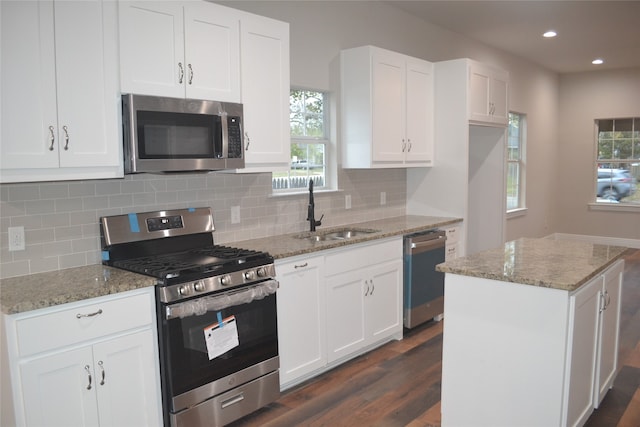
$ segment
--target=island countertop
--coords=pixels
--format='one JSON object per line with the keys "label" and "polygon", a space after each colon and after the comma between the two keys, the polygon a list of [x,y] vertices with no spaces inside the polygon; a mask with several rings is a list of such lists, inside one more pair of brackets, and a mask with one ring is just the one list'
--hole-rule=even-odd
{"label": "island countertop", "polygon": [[624,247],[590,243],[581,241],[525,238],[505,243],[503,247],[479,252],[468,256],[452,260],[439,265],[435,268],[440,272],[469,276],[570,291],[574,291],[621,258],[628,248]]}

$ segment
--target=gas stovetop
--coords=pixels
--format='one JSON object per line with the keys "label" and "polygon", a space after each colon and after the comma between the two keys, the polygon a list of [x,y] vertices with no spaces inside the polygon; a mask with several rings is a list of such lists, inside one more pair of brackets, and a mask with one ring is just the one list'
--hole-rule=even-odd
{"label": "gas stovetop", "polygon": [[104,264],[156,278],[161,302],[168,303],[253,284],[276,276],[272,257],[268,253],[240,248],[217,245],[213,243],[213,217],[210,208],[195,208],[119,215],[101,218],[102,255]]}

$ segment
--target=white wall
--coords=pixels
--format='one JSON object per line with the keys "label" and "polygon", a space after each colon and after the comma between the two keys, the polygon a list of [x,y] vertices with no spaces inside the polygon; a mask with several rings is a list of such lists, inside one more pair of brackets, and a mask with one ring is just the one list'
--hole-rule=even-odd
{"label": "white wall", "polygon": [[569,74],[561,76],[560,95],[560,115],[562,119],[559,129],[559,152],[558,177],[555,201],[558,214],[556,232],[636,239],[640,239],[640,210],[625,212],[590,210],[588,204],[592,202],[595,183],[595,162],[596,158],[594,124],[594,119],[634,117],[640,117],[640,69],[635,69]]}

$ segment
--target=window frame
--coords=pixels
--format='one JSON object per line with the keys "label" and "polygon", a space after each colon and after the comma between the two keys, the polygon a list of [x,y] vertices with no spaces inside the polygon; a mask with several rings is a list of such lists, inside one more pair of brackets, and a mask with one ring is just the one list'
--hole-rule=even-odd
{"label": "window frame", "polygon": [[[628,116],[623,117],[607,118],[594,119],[594,143],[592,168],[593,166],[592,192],[591,201],[589,205],[590,210],[640,211],[640,201],[636,203],[625,201],[620,201],[613,203],[597,196],[598,190],[598,181],[599,169],[622,169],[612,167],[612,163],[628,163],[640,167],[640,152],[636,152],[637,156],[634,158],[633,153],[640,148],[640,117]],[[614,133],[616,128],[614,123],[627,120],[631,120],[632,124],[631,131],[631,157],[619,158],[600,158],[600,122],[612,121],[612,133]],[[636,175],[636,188],[635,195],[640,195],[640,180]],[[614,149],[616,138],[613,134],[611,139]],[[628,170],[633,177],[633,170],[630,168],[623,168]],[[637,147],[633,144],[636,140]],[[638,136],[634,136],[636,132]],[[606,167],[600,167],[606,165]]]}
{"label": "window frame", "polygon": [[[326,90],[315,89],[303,87],[290,87],[290,94],[295,91],[300,91],[315,92],[321,94],[323,107],[322,116],[322,124],[323,134],[321,137],[307,136],[294,136],[290,133],[290,140],[291,148],[294,144],[303,145],[320,144],[324,146],[324,185],[314,187],[314,191],[328,191],[335,190],[335,182],[333,170],[335,169],[335,160],[334,149],[331,137],[332,131],[330,119],[332,106],[331,101],[331,93]],[[307,192],[308,187],[284,188],[276,188],[272,184],[272,193],[275,195],[280,195],[299,194]],[[291,150],[290,148],[289,158],[289,168],[286,172],[289,178],[293,170]],[[276,178],[275,174],[283,171],[272,173],[272,181]],[[311,169],[306,169],[308,175]],[[292,111],[290,107],[290,121]]]}
{"label": "window frame", "polygon": [[[508,115],[507,140],[505,158],[505,209],[508,218],[522,215],[527,211],[526,198],[526,159],[527,125],[527,114],[513,111],[509,111]],[[508,198],[509,198],[509,164],[516,164],[518,169],[517,177],[518,181],[517,188],[517,206],[509,208]],[[518,139],[518,159],[510,159],[509,152],[511,121],[511,115],[518,116],[519,128]]]}

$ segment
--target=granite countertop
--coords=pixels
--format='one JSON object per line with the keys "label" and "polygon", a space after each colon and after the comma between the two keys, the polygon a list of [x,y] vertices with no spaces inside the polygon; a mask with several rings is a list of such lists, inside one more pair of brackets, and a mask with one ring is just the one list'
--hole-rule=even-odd
{"label": "granite countertop", "polygon": [[439,265],[435,268],[440,272],[469,276],[570,291],[575,290],[603,271],[624,255],[627,247],[612,246],[578,241],[564,240],[522,238],[517,240],[505,243],[503,248],[482,251],[468,256],[452,260]]}
{"label": "granite countertop", "polygon": [[[451,225],[461,222],[462,218],[440,217],[409,215],[332,227],[320,227],[314,232],[293,233],[256,239],[234,242],[233,246],[268,252],[276,259],[280,259],[348,245],[378,239],[408,234]],[[360,229],[372,232],[341,240],[314,241],[303,238],[343,230],[345,229]]]}
{"label": "granite countertop", "polygon": [[[13,314],[83,300],[155,285],[155,278],[101,265],[86,266],[4,279],[0,279],[0,304],[3,314]],[[230,243],[234,246],[269,252],[275,259],[284,258],[371,240],[417,232],[458,223],[461,218],[418,216],[402,216],[387,219],[365,222],[329,228],[320,227],[315,233],[295,233]],[[337,240],[314,242],[296,237],[325,233],[346,228],[353,228],[373,230],[372,232],[345,240]]]}
{"label": "granite countertop", "polygon": [[153,278],[98,264],[87,266],[4,279],[0,280],[0,302],[2,313],[12,314],[103,296],[155,285],[157,281]]}

